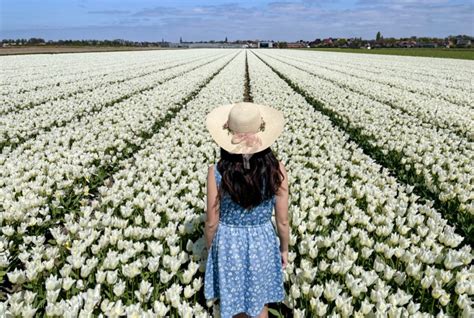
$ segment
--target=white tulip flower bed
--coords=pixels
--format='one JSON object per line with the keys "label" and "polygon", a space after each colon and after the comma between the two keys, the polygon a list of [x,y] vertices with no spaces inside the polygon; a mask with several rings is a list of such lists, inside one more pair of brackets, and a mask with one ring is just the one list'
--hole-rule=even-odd
{"label": "white tulip flower bed", "polygon": [[[1,72],[12,80],[0,83],[0,223],[0,317],[218,317],[218,304],[204,300],[205,243],[203,237],[207,167],[218,159],[219,150],[205,128],[205,116],[214,106],[248,100],[281,109],[286,119],[285,130],[272,148],[288,169],[290,189],[290,239],[289,266],[284,270],[286,295],[284,304],[271,311],[296,317],[473,317],[474,273],[472,243],[473,190],[472,97],[462,93],[469,86],[453,68],[434,59],[381,57],[372,56],[348,58],[334,54],[285,50],[204,50],[193,50],[21,56],[0,58]],[[472,61],[455,61],[466,66],[458,71],[464,74]],[[399,72],[399,66],[412,66],[413,72]]]}
{"label": "white tulip flower bed", "polygon": [[[122,100],[149,90],[171,79],[175,78],[200,66],[219,58],[214,57],[199,61],[183,64],[159,65],[158,67],[146,68],[147,74],[142,74],[138,76],[134,75],[130,78],[124,79],[113,83],[109,82],[108,85],[100,85],[100,82],[108,80],[99,78],[94,81],[87,81],[93,89],[83,93],[75,94],[68,98],[58,98],[52,101],[45,102],[39,101],[40,105],[4,115],[0,120],[0,148],[11,146],[37,135],[40,131],[57,126],[61,126],[66,124],[78,117],[87,116],[91,113],[99,111],[104,108],[112,106]],[[124,76],[119,74],[119,78]]]}
{"label": "white tulip flower bed", "polygon": [[[446,93],[444,90],[440,92],[439,88],[435,85],[429,85],[431,82],[422,82],[411,80],[395,81],[393,77],[387,78],[387,76],[375,76],[370,73],[361,71],[349,73],[340,71],[335,68],[328,69],[318,65],[314,65],[311,60],[289,58],[287,57],[278,57],[278,60],[287,63],[333,83],[336,85],[366,96],[374,100],[390,105],[395,108],[419,118],[424,122],[429,123],[435,123],[437,127],[451,129],[460,135],[469,138],[472,142],[474,139],[474,115],[469,106],[465,106],[449,102],[444,99]],[[467,105],[474,105],[474,97],[467,88],[466,90],[456,90],[457,96],[464,96],[468,98]],[[431,90],[437,93],[432,96],[424,93]]]}
{"label": "white tulip flower bed", "polygon": [[[301,93],[319,110],[328,116],[341,127],[348,131],[353,139],[376,159],[382,162],[403,181],[417,186],[420,192],[424,192],[436,202],[437,206],[444,210],[446,216],[461,228],[473,242],[474,230],[472,223],[474,219],[474,136],[460,136],[452,129],[438,125],[438,121],[424,121],[414,114],[407,113],[388,103],[384,103],[336,84],[311,73],[316,71],[306,70],[292,66],[291,51],[287,52],[289,62],[282,62],[271,55],[259,53],[263,60],[284,78],[293,88]],[[474,110],[464,107],[464,117],[469,119],[462,124],[466,132],[474,131]],[[430,114],[431,109],[411,103],[411,107]],[[438,116],[443,117],[445,113],[441,112]],[[312,69],[307,64],[306,69]],[[391,88],[385,88],[386,93]]]}
{"label": "white tulip flower bed", "polygon": [[[367,57],[363,55],[327,54],[312,54],[315,52],[293,51],[290,62],[295,60],[308,62],[325,70],[331,70],[337,73],[342,73],[376,83],[383,83],[399,88],[440,99],[444,99],[458,105],[472,105],[473,96],[469,93],[473,86],[470,80],[473,71],[466,65],[470,61],[429,58],[420,60],[416,57],[376,56]],[[285,56],[286,52],[274,52],[273,56]],[[459,71],[452,72],[453,67]]]}
{"label": "white tulip flower bed", "polygon": [[[145,52],[136,52],[131,62],[130,56],[118,53],[111,53],[104,55],[100,53],[89,53],[78,56],[33,55],[26,59],[19,56],[11,56],[7,59],[2,59],[2,77],[0,77],[0,95],[9,95],[17,100],[21,99],[21,94],[36,90],[33,101],[37,102],[39,96],[44,93],[37,90],[48,87],[49,91],[45,91],[44,96],[49,99],[56,95],[63,95],[81,91],[90,87],[92,83],[96,85],[108,85],[109,81],[124,80],[130,75],[137,77],[143,74],[149,73],[148,66],[153,68],[170,63],[182,63],[194,58],[209,56],[206,52],[188,52],[179,56],[171,51],[163,51],[160,55],[151,56]],[[57,90],[57,92],[50,91]]]}
{"label": "white tulip flower bed", "polygon": [[[458,247],[463,238],[455,233],[438,212],[428,205],[420,203],[410,186],[401,185],[387,170],[378,165],[341,131],[333,126],[328,118],[318,112],[255,56],[250,56],[250,74],[253,100],[258,103],[270,104],[284,112],[288,122],[285,133],[278,140],[275,148],[285,160],[290,176],[292,229],[290,255],[292,261],[285,272],[290,288],[289,303],[299,308],[295,312],[304,317],[333,315],[366,317],[371,312],[392,317],[417,316],[429,316],[435,303],[445,314],[448,306],[451,315],[457,310],[467,316],[472,312],[471,301],[467,299],[474,291],[473,268],[469,266],[473,259],[472,250],[468,245]],[[451,291],[466,291],[465,287],[470,291],[460,294]]]}

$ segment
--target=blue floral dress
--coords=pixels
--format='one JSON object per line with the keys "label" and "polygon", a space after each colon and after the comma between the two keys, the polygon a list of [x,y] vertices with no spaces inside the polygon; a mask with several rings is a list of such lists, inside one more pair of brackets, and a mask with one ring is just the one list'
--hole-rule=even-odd
{"label": "blue floral dress", "polygon": [[[264,304],[283,301],[285,297],[285,292],[283,282],[283,271],[279,247],[279,239],[271,221],[272,214],[276,196],[247,211],[226,195],[220,205],[220,215],[218,227],[209,250],[206,264],[204,290],[206,300],[219,298],[220,306],[220,314],[222,318],[230,318],[234,315],[243,312],[253,317],[257,316],[262,312]],[[221,180],[221,176],[215,164],[214,169],[216,180],[218,187]]]}

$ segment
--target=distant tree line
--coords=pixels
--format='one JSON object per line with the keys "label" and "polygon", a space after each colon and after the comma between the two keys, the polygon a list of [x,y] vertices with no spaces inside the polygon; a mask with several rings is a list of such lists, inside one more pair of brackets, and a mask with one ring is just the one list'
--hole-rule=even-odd
{"label": "distant tree line", "polygon": [[[381,32],[377,32],[374,40],[364,40],[361,38],[333,38],[317,39],[307,42],[307,46],[314,47],[355,48],[391,48],[402,47],[406,48],[419,47],[433,48],[438,47],[468,48],[472,47],[473,37],[466,35],[451,35],[445,38],[427,37],[416,37],[416,36],[401,38],[393,38],[395,37],[384,38]],[[280,42],[283,48],[287,46],[286,42]]]}
{"label": "distant tree line", "polygon": [[96,40],[92,39],[88,40],[59,40],[55,41],[51,40],[46,41],[42,38],[31,38],[29,39],[21,38],[19,39],[4,39],[0,42],[2,42],[3,46],[14,45],[31,45],[72,46],[138,46],[165,46],[169,43],[162,41],[158,42],[140,41],[131,41],[119,39],[109,40]]}
{"label": "distant tree line", "polygon": [[[130,41],[121,39],[107,40],[96,40],[92,39],[80,40],[59,40],[55,41],[51,40],[46,41],[45,39],[41,38],[32,38],[28,39],[24,38],[17,39],[4,39],[0,42],[3,44],[10,45],[43,45],[76,46],[156,46],[165,47],[169,46],[169,42],[166,42],[163,40],[155,42],[151,41]],[[215,40],[194,42],[184,42],[180,37],[180,43],[229,43],[227,36],[224,40],[216,41]],[[235,41],[235,43],[246,43],[243,41]]]}
{"label": "distant tree line", "polygon": [[[291,43],[283,41],[277,42],[275,46],[280,48],[297,47],[359,48],[364,48],[417,47],[438,47],[471,48],[474,38],[467,35],[451,35],[445,38],[427,37],[418,37],[414,36],[406,38],[384,38],[379,30],[373,40],[364,40],[360,37],[346,38],[334,38],[316,39],[312,41],[307,41],[301,40]],[[55,41],[51,40],[46,41],[42,38],[37,38],[33,37],[28,39],[23,38],[17,39],[2,39],[2,46],[34,45],[67,46],[110,46],[114,47],[127,46],[143,47],[144,46],[169,47],[170,43],[163,40],[158,42],[142,41],[130,41],[121,39],[107,40],[59,40]],[[180,43],[228,43],[227,37],[222,41],[214,41],[216,40],[193,42],[184,42],[180,37]],[[231,43],[252,43],[256,41],[235,41]]]}

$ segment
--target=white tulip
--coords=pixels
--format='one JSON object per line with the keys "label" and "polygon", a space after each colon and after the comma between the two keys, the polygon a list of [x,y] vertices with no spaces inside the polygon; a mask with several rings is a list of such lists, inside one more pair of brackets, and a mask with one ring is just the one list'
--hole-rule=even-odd
{"label": "white tulip", "polygon": [[62,284],[62,288],[66,291],[68,291],[72,286],[75,282],[76,280],[68,276],[64,278],[63,279]]}
{"label": "white tulip", "polygon": [[153,304],[154,313],[159,317],[165,317],[167,313],[169,310],[169,306],[167,306],[163,303],[159,301],[155,300]]}
{"label": "white tulip", "polygon": [[332,301],[336,299],[336,298],[342,290],[339,286],[338,282],[330,281],[331,282],[326,282],[325,287],[324,293],[324,297],[329,301]]}
{"label": "white tulip", "polygon": [[113,291],[116,296],[119,297],[122,295],[125,290],[126,286],[125,282],[121,280],[119,280],[119,282],[113,287]]}

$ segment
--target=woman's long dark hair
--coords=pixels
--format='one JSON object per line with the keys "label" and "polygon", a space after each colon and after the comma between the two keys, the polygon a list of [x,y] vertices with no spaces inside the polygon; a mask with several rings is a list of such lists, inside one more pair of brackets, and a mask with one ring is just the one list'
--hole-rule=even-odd
{"label": "woman's long dark hair", "polygon": [[218,201],[221,202],[225,193],[229,194],[232,200],[244,208],[249,209],[255,207],[265,200],[270,199],[278,190],[283,180],[284,176],[279,167],[279,162],[270,148],[267,148],[255,154],[249,159],[250,169],[244,169],[242,154],[232,154],[221,148],[221,157],[217,164],[217,168],[222,177],[218,192]]}

